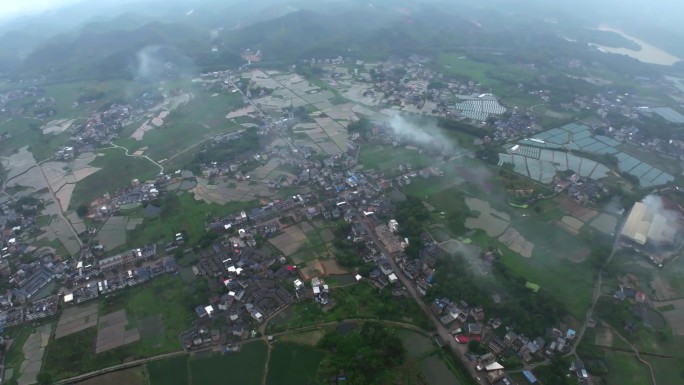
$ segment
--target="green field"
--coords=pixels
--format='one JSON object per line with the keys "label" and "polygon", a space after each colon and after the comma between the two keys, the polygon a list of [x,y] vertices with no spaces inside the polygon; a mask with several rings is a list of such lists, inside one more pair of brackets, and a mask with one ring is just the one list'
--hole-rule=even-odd
{"label": "green field", "polygon": [[390,171],[388,175],[399,175],[398,166],[403,163],[409,163],[414,171],[418,171],[422,168],[432,165],[435,162],[433,158],[420,154],[418,150],[408,149],[402,147],[392,148],[393,147],[367,145],[362,147],[359,157],[359,163],[369,169],[375,169],[383,171]]}
{"label": "green field", "polygon": [[[188,243],[196,243],[205,233],[205,223],[210,217],[225,215],[258,205],[256,201],[244,202],[231,202],[224,205],[208,204],[201,201],[196,201],[191,193],[187,192],[181,195],[167,194],[162,200],[162,211],[160,216],[156,218],[146,218],[135,230],[127,232],[127,243],[132,247],[159,241],[170,241],[173,235],[179,232],[184,232]],[[133,210],[131,216],[142,217],[142,208]]]}
{"label": "green field", "polygon": [[605,355],[605,360],[611,374],[607,377],[608,385],[641,385],[651,383],[649,371],[645,366],[637,361],[633,354],[627,353],[617,352],[606,350]]}
{"label": "green field", "polygon": [[188,104],[180,106],[170,113],[162,127],[146,132],[142,140],[138,141],[127,137],[140,125],[131,125],[125,132],[117,143],[134,151],[143,147],[149,147],[145,154],[157,161],[167,159],[180,152],[209,138],[213,135],[220,133],[235,131],[243,127],[229,121],[225,117],[229,111],[242,107],[243,101],[239,93],[222,93],[213,97],[205,91],[198,88],[193,91],[194,98]]}
{"label": "green field", "polygon": [[37,161],[41,161],[50,157],[54,154],[54,150],[68,139],[68,134],[64,133],[57,135],[43,135],[41,128],[43,123],[41,120],[21,117],[14,117],[0,121],[0,134],[9,134],[13,137],[6,141],[3,141],[0,147],[0,156],[7,156],[22,147],[29,146],[29,150],[33,153]]}
{"label": "green field", "polygon": [[519,106],[530,106],[539,102],[538,100],[517,88],[517,83],[531,83],[535,76],[532,71],[513,65],[506,63],[487,63],[472,60],[460,54],[452,53],[443,53],[438,55],[435,64],[440,72],[451,76],[468,78],[486,87],[494,89],[497,96],[501,98],[506,102]]}
{"label": "green field", "polygon": [[[119,364],[127,359],[148,357],[180,349],[178,335],[189,327],[193,318],[192,305],[208,295],[205,292],[192,286],[186,286],[177,276],[163,276],[146,284],[122,290],[110,295],[102,300],[99,311],[101,316],[120,309],[126,309],[129,325],[141,328],[143,319],[160,314],[162,325],[157,325],[160,330],[148,336],[141,330],[141,340],[127,345],[98,354],[94,354],[97,331],[95,327],[51,341],[48,346],[43,369],[57,379],[72,377],[78,374]],[[79,361],[79,366],[73,363]]]}
{"label": "green field", "polygon": [[266,382],[267,385],[297,384],[304,385],[313,385],[319,383],[317,376],[319,365],[325,353],[314,347],[284,342],[277,342],[271,354]]}
{"label": "green field", "polygon": [[147,370],[149,381],[149,385],[187,385],[189,380],[188,356],[186,355],[170,358],[162,360],[150,362],[147,366]]}
{"label": "green field", "polygon": [[33,327],[27,325],[20,328],[15,328],[6,333],[10,335],[12,339],[12,342],[7,351],[4,360],[5,368],[14,368],[13,378],[18,378],[20,373],[19,370],[22,363],[25,358],[22,349],[26,341],[33,331]]}
{"label": "green field", "polygon": [[207,358],[199,358],[189,359],[191,380],[193,385],[223,385],[227,384],[252,385],[258,385],[262,384],[266,361],[267,348],[264,342],[256,341],[242,346],[242,350],[238,353],[228,355],[214,354]]}
{"label": "green field", "polygon": [[137,351],[139,356],[148,356],[178,349],[179,347],[178,335],[189,327],[194,318],[193,305],[202,301],[206,296],[206,281],[194,281],[192,285],[187,285],[177,276],[161,276],[146,284],[122,290],[110,295],[100,303],[100,315],[107,314],[120,309],[125,309],[129,319],[138,322],[149,317],[160,315],[163,329],[149,340],[141,333],[141,342],[132,345],[139,344]]}
{"label": "green field", "polygon": [[136,178],[142,181],[154,177],[159,173],[160,169],[155,165],[146,159],[142,158],[126,156],[124,149],[115,148],[98,151],[104,156],[98,156],[90,165],[102,169],[87,177],[76,184],[70,205],[70,208],[74,209],[82,204],[89,204],[95,199],[108,192],[112,194],[118,189],[128,186],[130,186],[131,180]]}

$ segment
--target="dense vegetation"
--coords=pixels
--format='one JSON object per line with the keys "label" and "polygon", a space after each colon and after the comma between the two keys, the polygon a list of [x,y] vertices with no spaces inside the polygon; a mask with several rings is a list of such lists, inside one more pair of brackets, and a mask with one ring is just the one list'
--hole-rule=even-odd
{"label": "dense vegetation", "polygon": [[347,382],[357,384],[379,384],[394,383],[396,373],[395,369],[404,363],[406,353],[400,339],[394,330],[376,322],[365,322],[360,328],[346,335],[341,335],[336,331],[328,332],[321,340],[318,346],[331,352],[327,358],[322,362],[322,372],[328,376],[345,377]]}

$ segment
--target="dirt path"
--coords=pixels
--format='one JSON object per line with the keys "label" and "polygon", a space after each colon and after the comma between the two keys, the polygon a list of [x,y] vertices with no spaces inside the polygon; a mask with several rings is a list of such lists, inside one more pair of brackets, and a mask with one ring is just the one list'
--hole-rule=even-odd
{"label": "dirt path", "polygon": [[129,157],[133,157],[142,158],[146,159],[152,163],[156,166],[160,168],[160,173],[163,173],[164,169],[164,167],[155,161],[150,158],[146,155],[137,155],[129,154],[129,150],[126,148],[122,146],[118,145],[112,143],[110,147],[104,148],[100,150],[104,150],[114,148],[118,148],[126,150],[125,151],[125,156]]}

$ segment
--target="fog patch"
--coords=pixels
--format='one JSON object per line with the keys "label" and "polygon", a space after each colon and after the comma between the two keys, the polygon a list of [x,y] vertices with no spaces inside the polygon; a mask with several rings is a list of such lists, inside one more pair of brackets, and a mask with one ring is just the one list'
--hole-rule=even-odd
{"label": "fog patch", "polygon": [[155,82],[166,80],[190,77],[197,74],[197,70],[192,60],[186,55],[174,47],[162,45],[147,46],[137,52],[136,56],[134,76],[136,80],[142,81]]}

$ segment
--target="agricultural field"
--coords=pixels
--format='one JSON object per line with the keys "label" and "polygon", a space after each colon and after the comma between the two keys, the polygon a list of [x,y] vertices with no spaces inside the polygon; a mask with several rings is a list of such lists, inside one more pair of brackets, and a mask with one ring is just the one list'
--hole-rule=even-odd
{"label": "agricultural field", "polygon": [[159,216],[143,219],[144,211],[141,207],[130,210],[123,210],[122,214],[126,214],[131,218],[143,218],[142,223],[133,230],[129,230],[126,235],[127,245],[133,247],[152,242],[165,241],[170,241],[172,236],[179,232],[184,232],[188,243],[196,243],[205,233],[205,221],[211,217],[227,215],[249,207],[257,206],[257,201],[241,202],[231,202],[224,205],[210,204],[195,200],[188,192],[179,195],[169,194],[161,199],[161,211]]}
{"label": "agricultural field", "polygon": [[474,61],[464,56],[453,53],[444,53],[438,55],[435,64],[441,72],[457,77],[466,77],[487,87],[496,89],[497,96],[501,97],[505,101],[512,104],[520,106],[530,106],[534,104],[536,100],[528,95],[524,92],[517,89],[515,85],[526,80],[531,80],[535,77],[532,72],[526,71],[519,67]]}
{"label": "agricultural field", "polygon": [[[56,379],[68,378],[78,374],[122,363],[126,359],[147,357],[179,349],[177,335],[188,328],[193,318],[192,305],[206,297],[206,293],[195,284],[187,286],[176,276],[158,277],[149,283],[120,291],[105,298],[99,304],[99,315],[103,316],[122,309],[126,311],[127,328],[137,328],[141,340],[95,354],[98,337],[98,328],[94,326],[49,341],[43,370],[51,374]],[[79,367],[74,367],[73,362],[80,362]],[[87,321],[93,321],[87,317]]]}
{"label": "agricultural field", "polygon": [[434,159],[425,155],[420,154],[418,150],[400,147],[394,148],[386,146],[378,146],[366,145],[361,148],[359,156],[359,163],[368,169],[374,169],[382,171],[386,171],[388,176],[399,175],[400,173],[398,169],[399,165],[403,163],[409,163],[414,171],[430,166],[434,163]]}
{"label": "agricultural field", "polygon": [[641,385],[651,383],[651,380],[648,368],[638,362],[632,353],[628,353],[606,350],[604,358],[610,372],[606,379],[608,380],[608,385]]}
{"label": "agricultural field", "polygon": [[112,148],[98,151],[98,156],[89,166],[102,168],[95,173],[88,176],[76,184],[72,197],[70,207],[74,209],[82,204],[89,204],[95,199],[106,193],[112,193],[116,190],[130,185],[132,179],[138,179],[142,181],[154,177],[160,172],[160,168],[144,158],[126,156],[124,149],[118,148]]}
{"label": "agricultural field", "polygon": [[192,380],[192,385],[225,385],[228,379],[231,383],[243,385],[258,385],[262,384],[266,361],[267,347],[263,341],[258,341],[243,345],[241,351],[238,353],[227,355],[216,353],[207,358],[192,358],[189,360],[190,376]]}
{"label": "agricultural field", "polygon": [[416,365],[428,385],[446,385],[459,383],[457,377],[439,352],[435,343],[428,337],[422,334],[416,332],[403,329],[399,329],[398,334],[407,353],[409,362]]}
{"label": "agricultural field", "polygon": [[317,373],[319,365],[323,358],[324,352],[314,347],[278,341],[275,345],[270,358],[268,372],[266,379],[266,385],[296,384],[307,385],[312,385],[318,383]]}
{"label": "agricultural field", "polygon": [[[173,156],[198,144],[216,134],[235,131],[243,127],[224,118],[228,112],[243,105],[242,97],[237,93],[221,93],[215,96],[199,89],[193,89],[193,98],[186,104],[180,106],[171,112],[166,118],[164,123],[160,128],[156,128],[145,133],[141,141],[126,137],[129,130],[125,132],[117,143],[127,148],[132,152],[147,147],[145,154],[156,161],[169,160]],[[170,165],[183,166],[174,163]]]}
{"label": "agricultural field", "polygon": [[[148,383],[145,374],[145,369],[141,366],[109,373],[83,381],[75,384],[78,385],[120,385],[124,384],[127,385],[148,385]],[[174,385],[171,381],[166,383],[170,385]],[[186,385],[184,383],[177,385]]]}
{"label": "agricultural field", "polygon": [[148,363],[146,368],[148,373],[149,385],[187,385],[189,381],[189,376],[188,355],[183,355],[177,357],[169,358]]}

